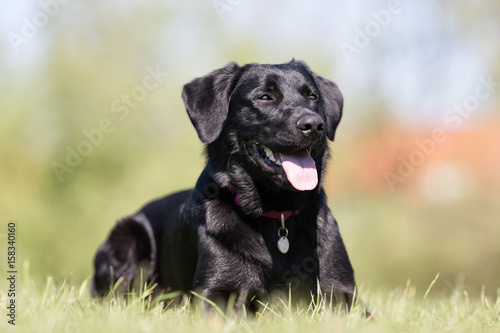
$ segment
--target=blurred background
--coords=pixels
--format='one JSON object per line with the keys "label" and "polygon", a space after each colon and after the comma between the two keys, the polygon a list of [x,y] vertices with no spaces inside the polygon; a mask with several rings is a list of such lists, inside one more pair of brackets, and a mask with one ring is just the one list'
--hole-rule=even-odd
{"label": "blurred background", "polygon": [[134,212],[151,199],[193,186],[203,166],[202,146],[186,114],[180,95],[183,84],[230,62],[284,63],[294,58],[306,61],[315,72],[337,82],[345,98],[344,116],[334,143],[325,186],[333,213],[337,218],[359,282],[363,289],[383,292],[405,287],[408,279],[423,294],[437,273],[441,273],[433,294],[448,293],[457,286],[478,297],[482,286],[487,294],[495,296],[500,285],[500,100],[500,46],[498,40],[500,5],[497,1],[292,1],[231,0],[167,2],[149,1],[6,0],[0,6],[0,212],[2,249],[9,220],[16,220],[19,260],[30,262],[30,275],[41,283],[48,276],[78,284],[91,275],[93,255],[118,218]]}

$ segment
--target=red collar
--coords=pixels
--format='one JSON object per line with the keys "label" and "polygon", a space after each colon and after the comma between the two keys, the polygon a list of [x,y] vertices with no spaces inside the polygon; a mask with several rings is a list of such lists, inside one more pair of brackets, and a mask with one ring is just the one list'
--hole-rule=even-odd
{"label": "red collar", "polygon": [[[260,215],[262,216],[274,219],[281,220],[281,214],[283,213],[284,220],[286,221],[289,217],[297,215],[299,212],[299,210],[292,211],[290,210],[281,211],[273,210],[274,211],[264,212]],[[233,187],[228,187],[229,192],[234,196],[234,201],[237,205],[241,205],[241,200],[239,195],[235,190]]]}

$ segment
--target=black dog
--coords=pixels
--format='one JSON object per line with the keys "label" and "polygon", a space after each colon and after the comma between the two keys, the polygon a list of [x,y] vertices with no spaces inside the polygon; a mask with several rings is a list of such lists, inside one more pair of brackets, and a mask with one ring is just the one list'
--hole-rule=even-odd
{"label": "black dog", "polygon": [[95,258],[94,292],[104,295],[120,276],[127,283],[132,283],[141,262],[148,261],[150,268],[149,280],[155,279],[164,289],[186,291],[201,290],[203,296],[212,300],[227,300],[231,294],[237,295],[236,306],[246,305],[254,296],[263,297],[278,289],[305,291],[307,295],[321,293],[338,304],[351,305],[355,299],[355,282],[352,268],[335,220],[327,205],[327,198],[321,184],[328,156],[327,139],[333,140],[342,112],[343,98],[336,84],[313,73],[304,62],[294,61],[278,65],[249,64],[242,67],[233,62],[185,85],[182,95],[189,116],[202,142],[206,144],[207,164],[194,189],[177,193],[149,203],[136,214],[122,219],[99,249]]}

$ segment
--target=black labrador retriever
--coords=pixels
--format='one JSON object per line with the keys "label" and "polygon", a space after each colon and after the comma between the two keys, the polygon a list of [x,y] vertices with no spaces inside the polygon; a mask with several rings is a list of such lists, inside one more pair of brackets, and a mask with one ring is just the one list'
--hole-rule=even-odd
{"label": "black labrador retriever", "polygon": [[255,297],[267,297],[273,291],[282,289],[303,295],[322,295],[338,304],[349,307],[355,300],[356,287],[352,268],[335,219],[327,205],[327,198],[321,184],[328,155],[327,140],[333,140],[342,114],[343,98],[336,84],[313,73],[304,62],[292,60],[288,63],[276,65],[249,64],[244,66],[232,63],[184,85],[182,95],[189,117],[206,149],[207,164],[194,189],[177,193],[149,203],[137,213],[119,221],[96,254],[93,289],[96,294],[105,295],[118,278],[131,285],[141,262],[147,262],[150,268],[149,279],[154,280],[165,290],[199,291],[206,299],[227,301],[231,295],[236,295],[236,306],[245,306]]}

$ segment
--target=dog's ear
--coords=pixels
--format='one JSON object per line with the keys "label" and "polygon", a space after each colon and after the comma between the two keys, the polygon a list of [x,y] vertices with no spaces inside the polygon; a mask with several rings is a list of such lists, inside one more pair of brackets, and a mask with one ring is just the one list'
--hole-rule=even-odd
{"label": "dog's ear", "polygon": [[157,251],[153,231],[149,222],[144,214],[140,213],[120,220],[110,234],[108,238],[100,247],[95,257],[94,262],[95,273],[92,285],[92,290],[95,295],[104,296],[109,292],[111,286],[114,285],[119,278],[123,278],[123,286],[127,287],[133,283],[137,271],[140,265],[147,264],[149,271],[149,279],[151,279],[155,270],[155,266]]}
{"label": "dog's ear", "polygon": [[233,90],[240,75],[242,67],[235,62],[233,62],[220,69],[216,70],[205,76],[195,79],[183,87],[182,97],[190,119],[196,130],[201,141],[208,144],[216,140],[221,132],[228,113],[230,97]]}
{"label": "dog's ear", "polygon": [[312,72],[306,63],[302,61],[293,59],[290,64],[294,66],[300,67],[308,72],[313,78],[316,85],[320,92],[320,98],[322,102],[322,106],[325,119],[326,133],[328,138],[333,141],[335,136],[336,129],[341,119],[343,107],[343,97],[338,87],[334,82],[324,78]]}
{"label": "dog's ear", "polygon": [[326,135],[332,142],[334,139],[336,130],[339,123],[341,119],[343,108],[343,97],[338,87],[334,82],[324,78],[314,73],[313,74],[314,79],[317,86],[320,91],[322,104],[323,104],[323,110],[325,118]]}

